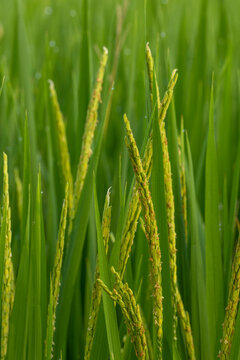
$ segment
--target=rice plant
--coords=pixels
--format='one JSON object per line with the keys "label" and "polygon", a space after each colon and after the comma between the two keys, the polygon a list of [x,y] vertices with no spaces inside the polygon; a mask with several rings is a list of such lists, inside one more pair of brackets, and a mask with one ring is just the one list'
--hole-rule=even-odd
{"label": "rice plant", "polygon": [[88,0],[50,1],[2,0],[0,12],[0,288],[0,360],[30,359],[145,360],[214,359],[240,360],[240,246],[239,195],[240,165],[240,84],[239,19],[240,3],[232,0],[194,1],[141,0],[98,1]]}

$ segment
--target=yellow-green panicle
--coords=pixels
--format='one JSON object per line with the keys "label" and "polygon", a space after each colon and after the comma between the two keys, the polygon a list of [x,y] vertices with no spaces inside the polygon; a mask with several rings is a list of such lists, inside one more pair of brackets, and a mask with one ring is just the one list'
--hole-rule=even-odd
{"label": "yellow-green panicle", "polygon": [[154,91],[154,87],[155,87],[157,100],[157,105],[158,111],[159,113],[161,105],[160,98],[159,87],[158,87],[155,69],[154,67],[154,63],[151,51],[149,45],[149,43],[147,43],[146,48],[146,57],[148,73],[149,81],[150,99],[151,101],[152,111],[154,107],[154,99],[153,95]]}
{"label": "yellow-green panicle", "polygon": [[233,260],[231,279],[229,288],[228,303],[226,309],[225,317],[223,327],[223,336],[221,342],[221,348],[219,354],[219,358],[223,360],[229,359],[231,348],[235,327],[236,318],[237,312],[240,296],[240,235],[239,235],[235,253],[234,262]]}
{"label": "yellow-green panicle", "polygon": [[188,354],[188,358],[191,360],[195,360],[196,359],[195,354],[195,352],[193,340],[192,333],[189,316],[187,312],[185,311],[181,296],[179,291],[177,287],[176,300],[177,298],[177,307],[178,315],[180,319],[181,325],[183,329],[185,336],[186,345]]}
{"label": "yellow-green panicle", "polygon": [[[138,221],[141,211],[141,205],[139,199],[139,194],[135,185],[133,192],[128,211],[127,220],[125,224],[121,242],[120,256],[118,268],[121,277],[122,279],[126,268],[127,262],[130,254],[133,241],[137,227]],[[157,81],[154,69],[154,65],[149,46],[147,45],[147,57],[148,71],[150,79],[150,91],[152,106],[153,108],[153,88],[155,85],[157,97],[158,113],[161,114],[161,121],[165,121],[166,114],[171,100],[172,92],[169,92],[169,88],[173,85],[171,81],[164,97],[165,100],[168,99],[168,101],[160,102],[160,97],[158,88]],[[143,167],[148,180],[151,174],[152,164],[152,133],[151,133],[148,140],[145,150],[143,161]]]}
{"label": "yellow-green panicle", "polygon": [[6,215],[5,245],[4,254],[4,267],[1,292],[2,308],[1,337],[1,360],[5,359],[7,352],[7,348],[9,329],[9,321],[11,312],[13,305],[15,292],[14,275],[13,265],[12,261],[11,242],[12,235],[11,230],[11,212],[9,202],[9,191],[8,168],[8,163],[7,156],[4,152],[3,157],[3,211]]}
{"label": "yellow-green panicle", "polygon": [[159,116],[159,122],[162,145],[163,157],[164,177],[165,191],[166,207],[168,227],[169,250],[170,254],[170,266],[171,274],[173,306],[174,326],[174,336],[176,341],[176,324],[177,320],[176,313],[177,309],[176,306],[177,298],[176,300],[177,284],[177,276],[176,253],[176,243],[175,220],[175,211],[173,191],[172,183],[172,179],[171,166],[169,157],[168,144],[165,127],[165,120],[166,114],[165,109],[167,104],[169,105],[172,98],[173,93],[173,89],[176,83],[178,75],[175,69],[172,74],[168,88],[166,94],[165,94],[161,104]]}
{"label": "yellow-green panicle", "polygon": [[[141,211],[141,205],[139,199],[139,195],[136,184],[133,190],[133,194],[129,206],[126,223],[125,224],[121,241],[120,255],[118,268],[121,279],[122,279],[124,274],[133,243],[134,238],[137,227],[138,221]],[[143,167],[148,180],[151,172],[152,162],[152,137],[150,136],[148,141],[144,155],[143,163]]]}
{"label": "yellow-green panicle", "polygon": [[65,198],[63,203],[61,215],[59,228],[57,245],[53,271],[53,306],[55,310],[58,302],[59,291],[60,287],[60,279],[61,273],[62,263],[64,248],[65,233],[67,220],[68,202],[69,196],[69,186],[67,182],[65,192]]}
{"label": "yellow-green panicle", "polygon": [[145,232],[149,246],[151,269],[151,276],[153,288],[154,308],[153,312],[154,316],[154,321],[157,331],[157,336],[159,355],[158,359],[162,357],[162,335],[163,337],[162,328],[163,317],[162,298],[162,291],[161,268],[161,256],[158,231],[155,213],[148,185],[147,177],[144,171],[137,146],[128,120],[126,115],[124,115],[124,121],[126,126],[127,136],[126,143],[128,148],[129,154],[135,174],[142,210],[144,214]]}
{"label": "yellow-green panicle", "polygon": [[[158,117],[161,137],[163,156],[164,179],[165,191],[166,207],[168,227],[168,234],[170,258],[171,282],[173,313],[173,323],[174,339],[176,340],[177,317],[176,315],[177,311],[185,334],[185,338],[188,352],[189,359],[195,359],[195,353],[191,328],[190,322],[188,314],[185,310],[177,284],[176,246],[175,217],[175,211],[173,191],[172,181],[171,166],[169,157],[168,144],[165,127],[165,120],[168,109],[173,96],[173,90],[177,81],[178,75],[176,70],[173,71],[169,82],[167,90],[164,95],[162,102],[160,104],[160,98],[154,64],[150,48],[147,43],[147,63],[149,76],[150,98],[151,98],[152,110],[154,105],[153,96],[153,89],[155,85],[158,108]],[[182,190],[186,189],[184,182],[183,184]],[[186,211],[186,207],[182,210]],[[181,195],[186,195],[185,193]]]}
{"label": "yellow-green panicle", "polygon": [[96,127],[97,123],[97,115],[99,104],[101,101],[101,95],[103,79],[108,57],[108,51],[104,46],[99,70],[97,76],[96,83],[94,89],[88,108],[87,115],[83,137],[80,157],[78,165],[76,179],[74,187],[73,207],[70,216],[72,221],[76,213],[78,204],[87,172],[88,167],[89,159],[92,153],[91,148]]}
{"label": "yellow-green panicle", "polygon": [[65,125],[62,113],[59,104],[57,95],[53,81],[49,79],[49,85],[52,103],[54,109],[58,140],[60,155],[61,168],[63,177],[65,181],[65,186],[68,182],[69,189],[68,193],[69,199],[68,198],[69,204],[69,208],[72,208],[73,204],[73,180],[72,176],[70,158],[67,141]]}
{"label": "yellow-green panicle", "polygon": [[123,283],[120,278],[120,276],[112,266],[111,270],[115,276],[116,281],[113,291],[110,291],[106,285],[98,278],[98,283],[104,290],[112,299],[113,301],[118,303],[120,307],[124,317],[128,332],[131,338],[131,342],[134,344],[135,351],[137,358],[142,360],[146,359],[147,355],[147,346],[145,332],[143,323],[140,312],[139,306],[136,302],[134,295],[132,291],[129,287],[127,283]]}
{"label": "yellow-green panicle", "polygon": [[[169,159],[168,144],[165,127],[165,123],[166,113],[172,98],[173,94],[173,90],[177,80],[178,75],[176,69],[172,73],[168,87],[162,101],[158,107],[158,116],[161,138],[162,144],[163,158],[164,176],[165,192],[166,206],[168,229],[169,248],[170,256],[171,284],[172,292],[173,314],[173,322],[174,338],[176,341],[176,328],[177,318],[176,314],[177,310],[176,303],[177,274],[176,259],[176,235],[175,231],[174,208],[174,201],[172,183],[171,165]],[[154,63],[150,49],[147,43],[147,64],[149,76],[150,98],[151,96],[152,109],[153,111],[153,83],[155,80],[155,85],[158,105],[160,100],[158,87],[155,70],[154,69]]]}

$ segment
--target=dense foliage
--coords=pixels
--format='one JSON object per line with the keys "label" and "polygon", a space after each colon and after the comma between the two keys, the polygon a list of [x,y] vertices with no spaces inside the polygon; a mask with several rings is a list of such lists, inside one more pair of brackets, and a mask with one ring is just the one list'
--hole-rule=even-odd
{"label": "dense foliage", "polygon": [[232,0],[160,0],[105,1],[83,0],[2,0],[0,7],[0,152],[1,156],[0,285],[0,329],[1,359],[100,359],[216,359],[240,359],[240,311],[239,307],[240,275],[239,202],[240,152],[240,74],[239,69],[240,3]]}

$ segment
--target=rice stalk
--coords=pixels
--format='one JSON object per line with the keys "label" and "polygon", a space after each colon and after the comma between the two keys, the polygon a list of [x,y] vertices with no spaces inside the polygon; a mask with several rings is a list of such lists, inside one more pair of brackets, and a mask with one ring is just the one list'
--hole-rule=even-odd
{"label": "rice stalk", "polygon": [[101,95],[103,79],[107,62],[108,56],[108,50],[104,46],[102,57],[100,63],[100,67],[97,76],[96,82],[90,102],[88,108],[87,115],[84,132],[82,140],[82,144],[80,157],[78,165],[76,178],[74,186],[73,199],[73,205],[70,209],[70,218],[69,233],[71,232],[72,226],[72,222],[75,216],[77,209],[84,182],[87,172],[88,167],[89,159],[92,153],[91,148],[96,127],[97,123],[97,115],[99,104],[101,101]]}
{"label": "rice stalk", "polygon": [[[171,165],[169,157],[168,145],[165,127],[166,109],[168,109],[170,103],[173,95],[173,91],[178,77],[177,70],[173,70],[167,90],[162,101],[158,107],[158,116],[162,143],[165,191],[168,231],[170,256],[171,284],[172,290],[173,312],[173,321],[174,339],[177,340],[176,336],[177,318],[176,313],[178,312],[181,322],[185,331],[185,335],[188,353],[190,359],[195,359],[195,353],[191,329],[190,321],[187,313],[184,308],[177,284],[176,246],[176,242],[175,221],[174,217],[175,211],[171,169]],[[147,46],[147,59],[150,93],[152,108],[153,110],[153,99],[154,85],[156,90],[157,102],[159,105],[160,99],[159,90],[155,71],[153,58],[148,43]],[[182,189],[183,203],[183,207],[185,223],[185,230],[187,236],[186,191],[186,185],[184,169],[182,165],[181,169],[182,181]]]}
{"label": "rice stalk", "polygon": [[235,327],[235,325],[240,293],[240,225],[238,222],[239,234],[235,254],[232,267],[232,271],[229,289],[228,299],[228,303],[226,309],[225,317],[223,325],[223,335],[221,341],[221,348],[219,352],[218,357],[223,360],[225,359],[229,359],[231,348]]}
{"label": "rice stalk", "polygon": [[[188,358],[191,360],[195,360],[196,359],[195,355],[195,351],[192,334],[191,326],[189,316],[187,311],[185,311],[182,299],[177,285],[176,292],[177,290],[176,294],[177,312],[184,332],[187,350],[188,354]],[[146,231],[144,226],[144,222],[142,218],[140,218],[141,226],[142,229],[146,236]]]}
{"label": "rice stalk", "polygon": [[50,280],[50,299],[48,307],[47,330],[46,338],[45,351],[45,359],[50,360],[53,348],[53,338],[55,329],[56,311],[58,300],[60,288],[60,282],[62,263],[64,248],[64,243],[66,226],[67,218],[68,207],[69,193],[69,186],[67,182],[65,189],[65,198],[62,207],[60,222],[59,226],[58,239],[56,247],[56,253],[54,262],[52,278]]}
{"label": "rice stalk", "polygon": [[11,229],[11,212],[9,200],[9,191],[8,168],[8,162],[7,155],[3,152],[3,216],[6,220],[5,231],[4,238],[5,236],[4,257],[4,267],[2,283],[1,296],[2,311],[1,328],[1,360],[5,359],[7,353],[7,349],[9,329],[9,321],[14,301],[15,290],[14,277],[14,273],[12,260],[11,243],[12,234]]}
{"label": "rice stalk", "polygon": [[185,311],[181,296],[178,287],[177,289],[176,297],[177,299],[177,307],[178,315],[180,319],[180,322],[184,332],[185,336],[186,346],[188,354],[188,358],[191,360],[195,360],[196,359],[195,354],[195,352],[193,340],[191,326],[188,312],[186,311]]}
{"label": "rice stalk", "polygon": [[[122,236],[121,241],[120,254],[118,268],[121,279],[122,279],[125,272],[126,267],[127,263],[131,250],[138,223],[138,221],[141,211],[141,206],[139,198],[139,195],[136,184],[133,190],[132,198],[131,198],[128,210],[127,219],[124,227]],[[152,161],[152,137],[150,136],[148,141],[144,155],[143,162],[143,168],[146,174],[148,181],[151,173]]]}
{"label": "rice stalk", "polygon": [[[88,321],[85,349],[84,359],[86,360],[90,359],[92,346],[96,328],[98,314],[101,301],[101,289],[97,281],[100,276],[100,272],[98,258],[97,260],[96,269],[95,273],[95,277],[92,291],[90,308],[89,313],[90,315]],[[110,194],[110,188],[106,195],[103,213],[102,222],[102,235],[106,251],[108,254],[108,246],[110,230],[111,217]]]}
{"label": "rice stalk", "polygon": [[65,232],[66,228],[67,216],[68,208],[69,190],[69,186],[67,182],[65,192],[65,198],[63,203],[60,221],[57,245],[55,259],[53,270],[53,306],[55,310],[57,305],[58,300],[60,284],[60,280],[62,263],[64,247]]}
{"label": "rice stalk", "polygon": [[[128,210],[127,220],[125,224],[121,240],[120,257],[118,267],[118,271],[122,279],[124,274],[133,243],[134,238],[137,227],[138,221],[141,211],[141,205],[139,200],[139,196],[136,185],[133,191]],[[156,75],[155,76],[155,83],[153,83],[153,74],[154,68],[149,46],[147,44],[147,57],[151,63],[148,67],[149,76],[152,78],[151,83],[151,90],[155,86],[157,94],[158,112],[160,117],[160,121],[163,122],[165,119],[167,112],[169,106],[172,98],[173,92],[174,87],[176,82],[175,83],[171,77],[168,88],[164,96],[164,101],[160,102],[160,97],[157,84]],[[152,165],[152,134],[151,132],[145,149],[143,160],[143,168],[146,174],[148,179],[150,178]]]}
{"label": "rice stalk", "polygon": [[124,120],[127,134],[126,143],[136,178],[137,188],[138,190],[142,208],[144,215],[145,231],[149,246],[151,270],[151,279],[153,288],[154,310],[153,308],[154,322],[156,327],[158,348],[158,358],[162,359],[162,335],[163,337],[162,328],[163,317],[162,298],[162,290],[161,267],[161,256],[158,231],[155,213],[148,185],[147,177],[144,171],[137,146],[128,120],[126,115],[124,115]]}
{"label": "rice stalk", "polygon": [[148,359],[147,344],[145,335],[145,331],[142,319],[139,306],[136,302],[135,298],[132,291],[129,287],[127,283],[123,283],[120,278],[120,276],[112,266],[111,270],[115,276],[116,281],[113,291],[110,291],[108,287],[100,279],[96,280],[99,285],[109,295],[113,301],[118,303],[122,311],[125,321],[128,333],[134,346],[136,357],[141,360]]}
{"label": "rice stalk", "polygon": [[152,343],[151,336],[144,314],[141,308],[140,307],[140,311],[144,327],[145,331],[146,342],[147,346],[148,356],[149,360],[154,360],[154,354],[153,347]]}
{"label": "rice stalk", "polygon": [[58,140],[60,155],[62,175],[63,175],[65,182],[65,187],[68,182],[69,191],[68,193],[69,199],[68,198],[69,205],[70,210],[73,205],[73,181],[71,169],[71,165],[67,139],[65,125],[63,117],[58,100],[57,94],[55,88],[53,80],[49,80],[49,86],[51,97],[52,104],[54,109]]}
{"label": "rice stalk", "polygon": [[[170,160],[169,159],[168,144],[165,127],[165,123],[166,111],[171,101],[173,94],[173,90],[177,80],[178,75],[176,69],[172,73],[168,87],[168,88],[163,98],[162,102],[158,107],[158,116],[161,138],[162,143],[163,159],[164,176],[165,192],[166,206],[168,229],[168,234],[170,258],[170,266],[171,282],[172,294],[173,316],[173,322],[174,340],[177,340],[176,336],[177,318],[176,314],[177,312],[176,298],[177,286],[177,276],[176,253],[176,241],[175,222],[174,215],[175,211],[174,206],[174,200],[172,184],[172,177]],[[149,47],[147,43],[147,61],[149,77],[150,94],[152,101],[152,111],[153,109],[153,86],[155,85],[157,96],[157,102],[159,103],[160,100],[158,87],[155,70],[154,69],[154,63],[152,55]]]}

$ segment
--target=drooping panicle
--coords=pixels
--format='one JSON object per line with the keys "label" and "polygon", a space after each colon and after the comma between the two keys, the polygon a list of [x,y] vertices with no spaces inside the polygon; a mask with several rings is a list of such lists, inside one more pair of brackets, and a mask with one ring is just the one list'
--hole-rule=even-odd
{"label": "drooping panicle", "polygon": [[[172,179],[171,166],[169,157],[168,144],[165,127],[165,121],[167,110],[172,99],[173,94],[173,90],[176,83],[178,76],[176,68],[172,73],[168,86],[167,90],[164,96],[162,101],[158,107],[158,118],[160,130],[162,146],[163,158],[164,177],[165,191],[166,207],[168,228],[168,234],[170,258],[170,266],[171,282],[172,294],[173,316],[173,322],[174,338],[176,341],[177,315],[176,317],[177,309],[176,300],[177,284],[177,276],[176,253],[176,241],[175,222],[174,215],[175,211],[174,202]],[[149,69],[149,77],[150,95],[152,99],[152,111],[153,109],[153,80],[155,85],[156,91],[157,101],[159,104],[159,93],[156,75],[154,67],[154,62],[148,44],[147,47],[147,60],[148,68],[152,70],[152,75]]]}
{"label": "drooping panicle", "polygon": [[63,117],[58,100],[57,94],[55,88],[53,80],[49,80],[49,86],[51,97],[52,104],[54,109],[58,140],[60,155],[60,161],[62,173],[65,181],[65,186],[68,182],[69,191],[68,192],[69,200],[68,198],[69,204],[69,208],[71,209],[73,205],[73,181],[71,169],[71,165],[67,139],[65,125]]}
{"label": "drooping panicle", "polygon": [[[85,178],[87,173],[89,159],[92,153],[91,149],[96,126],[97,124],[97,118],[98,108],[101,101],[101,95],[103,79],[107,62],[108,56],[108,50],[104,46],[103,50],[103,54],[101,59],[100,66],[97,76],[96,83],[92,95],[88,108],[87,115],[84,132],[82,140],[82,144],[80,157],[78,165],[76,178],[74,186],[73,201],[73,207],[71,208],[70,219],[71,221],[74,219],[77,209]],[[70,224],[69,231],[71,231],[71,223]]]}
{"label": "drooping panicle", "polygon": [[[118,270],[120,274],[121,278],[123,277],[128,259],[130,254],[135,234],[137,227],[138,221],[141,211],[141,205],[139,199],[139,194],[135,185],[133,192],[129,205],[127,219],[125,224],[121,241],[120,260],[119,258]],[[150,90],[153,89],[153,85],[155,86],[157,94],[158,102],[158,111],[159,117],[161,113],[161,122],[165,120],[168,108],[169,107],[173,92],[172,92],[175,82],[171,79],[164,97],[165,100],[161,103],[158,88],[156,76],[155,74],[152,79],[155,79],[155,83],[151,85]],[[152,153],[153,149],[152,142],[152,133],[151,131],[145,150],[143,160],[143,167],[148,180],[151,174],[152,164]],[[149,45],[147,48],[147,61],[149,61],[148,65],[150,74],[154,72],[153,61],[150,50]]]}
{"label": "drooping panicle", "polygon": [[115,286],[112,292],[100,279],[96,280],[99,285],[109,295],[113,301],[118,303],[120,307],[123,314],[127,329],[134,347],[137,358],[142,360],[146,359],[147,353],[147,345],[144,326],[140,312],[139,306],[136,302],[136,300],[132,291],[129,287],[127,283],[123,283],[120,278],[120,275],[116,271],[112,266],[111,270],[115,276]]}
{"label": "drooping panicle", "polygon": [[158,351],[159,355],[158,358],[162,358],[162,335],[163,337],[162,328],[163,317],[162,298],[162,290],[161,267],[161,256],[158,231],[155,213],[148,185],[147,177],[144,171],[137,146],[128,120],[126,115],[124,115],[124,120],[127,134],[126,143],[136,178],[137,187],[139,194],[142,210],[144,215],[145,231],[149,246],[151,270],[151,277],[153,290],[154,306],[153,312],[154,318],[154,323],[156,327],[158,346]]}
{"label": "drooping panicle", "polygon": [[[118,267],[119,271],[120,277],[123,278],[127,263],[130,253],[138,223],[138,221],[141,211],[141,206],[139,198],[139,193],[135,184],[129,206],[128,211],[127,219],[125,224],[121,241],[120,255]],[[147,143],[146,148],[144,155],[143,162],[143,167],[146,174],[148,181],[151,173],[152,161],[152,137],[150,136]]]}
{"label": "drooping panicle", "polygon": [[188,358],[191,360],[195,360],[196,359],[195,354],[195,350],[193,340],[191,327],[190,323],[189,314],[185,311],[181,296],[179,291],[177,287],[176,300],[177,298],[177,307],[178,315],[180,319],[180,322],[184,332],[185,336],[187,350],[188,354]]}

